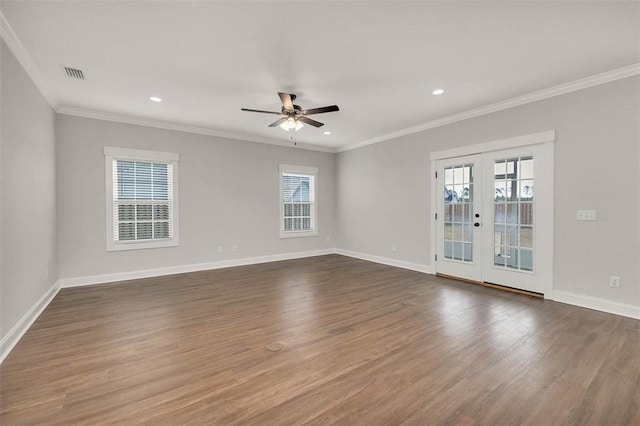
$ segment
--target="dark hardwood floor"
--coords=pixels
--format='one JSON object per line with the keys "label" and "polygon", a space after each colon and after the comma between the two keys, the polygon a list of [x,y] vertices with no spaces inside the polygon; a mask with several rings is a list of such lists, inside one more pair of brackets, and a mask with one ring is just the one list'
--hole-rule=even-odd
{"label": "dark hardwood floor", "polygon": [[[257,424],[426,425],[431,424],[640,425],[640,321],[335,255],[62,290],[0,367],[0,424],[26,424]],[[285,348],[271,352],[265,346],[279,341]]]}

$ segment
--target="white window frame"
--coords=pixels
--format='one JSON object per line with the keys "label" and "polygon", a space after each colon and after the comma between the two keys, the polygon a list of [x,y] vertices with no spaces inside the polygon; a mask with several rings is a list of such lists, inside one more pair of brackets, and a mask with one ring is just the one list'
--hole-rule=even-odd
{"label": "white window frame", "polygon": [[[279,188],[279,222],[280,238],[290,238],[318,236],[318,208],[318,169],[314,167],[299,166],[284,164],[279,164],[278,184]],[[311,230],[284,230],[284,206],[282,190],[282,178],[285,173],[308,175],[313,176],[313,190],[311,193]]]}
{"label": "white window frame", "polygon": [[[179,210],[178,205],[178,170],[179,154],[175,153],[161,152],[132,149],[112,147],[104,147],[105,163],[106,203],[106,251],[113,251],[156,248],[165,247],[179,246],[178,214]],[[172,166],[172,173],[173,177],[172,182],[172,238],[155,241],[150,240],[114,241],[114,237],[113,166],[114,160],[139,161],[161,163],[165,163]]]}

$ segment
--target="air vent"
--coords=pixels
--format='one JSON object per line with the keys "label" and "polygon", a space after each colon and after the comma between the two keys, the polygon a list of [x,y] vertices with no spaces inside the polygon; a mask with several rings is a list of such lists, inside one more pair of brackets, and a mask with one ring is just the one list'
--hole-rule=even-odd
{"label": "air vent", "polygon": [[78,69],[66,67],[64,67],[65,70],[68,77],[77,79],[84,80],[84,75],[82,71]]}

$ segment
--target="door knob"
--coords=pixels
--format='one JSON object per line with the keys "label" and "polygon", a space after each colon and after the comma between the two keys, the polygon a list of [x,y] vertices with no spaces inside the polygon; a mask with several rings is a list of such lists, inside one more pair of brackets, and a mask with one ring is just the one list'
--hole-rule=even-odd
{"label": "door knob", "polygon": [[479,218],[480,216],[479,212],[478,214],[477,212],[475,215],[476,218]]}
{"label": "door knob", "polygon": [[474,225],[475,227],[479,227],[480,225],[480,223],[479,222],[475,222]]}

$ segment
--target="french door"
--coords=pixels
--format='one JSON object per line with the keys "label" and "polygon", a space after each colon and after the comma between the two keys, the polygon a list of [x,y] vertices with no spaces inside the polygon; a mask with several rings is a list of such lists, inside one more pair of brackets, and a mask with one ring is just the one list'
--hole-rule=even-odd
{"label": "french door", "polygon": [[551,183],[545,173],[545,152],[542,144],[494,151],[475,155],[443,159],[436,162],[437,175],[436,184],[437,209],[436,214],[436,269],[438,273],[474,281],[491,283],[543,294],[550,271],[545,250],[551,251],[552,232],[551,219]]}
{"label": "french door", "polygon": [[482,281],[482,235],[480,222],[482,211],[482,160],[480,155],[474,155],[438,161],[437,180],[437,198],[439,202],[436,218],[438,241],[437,261],[438,273],[454,276],[473,281]]}

